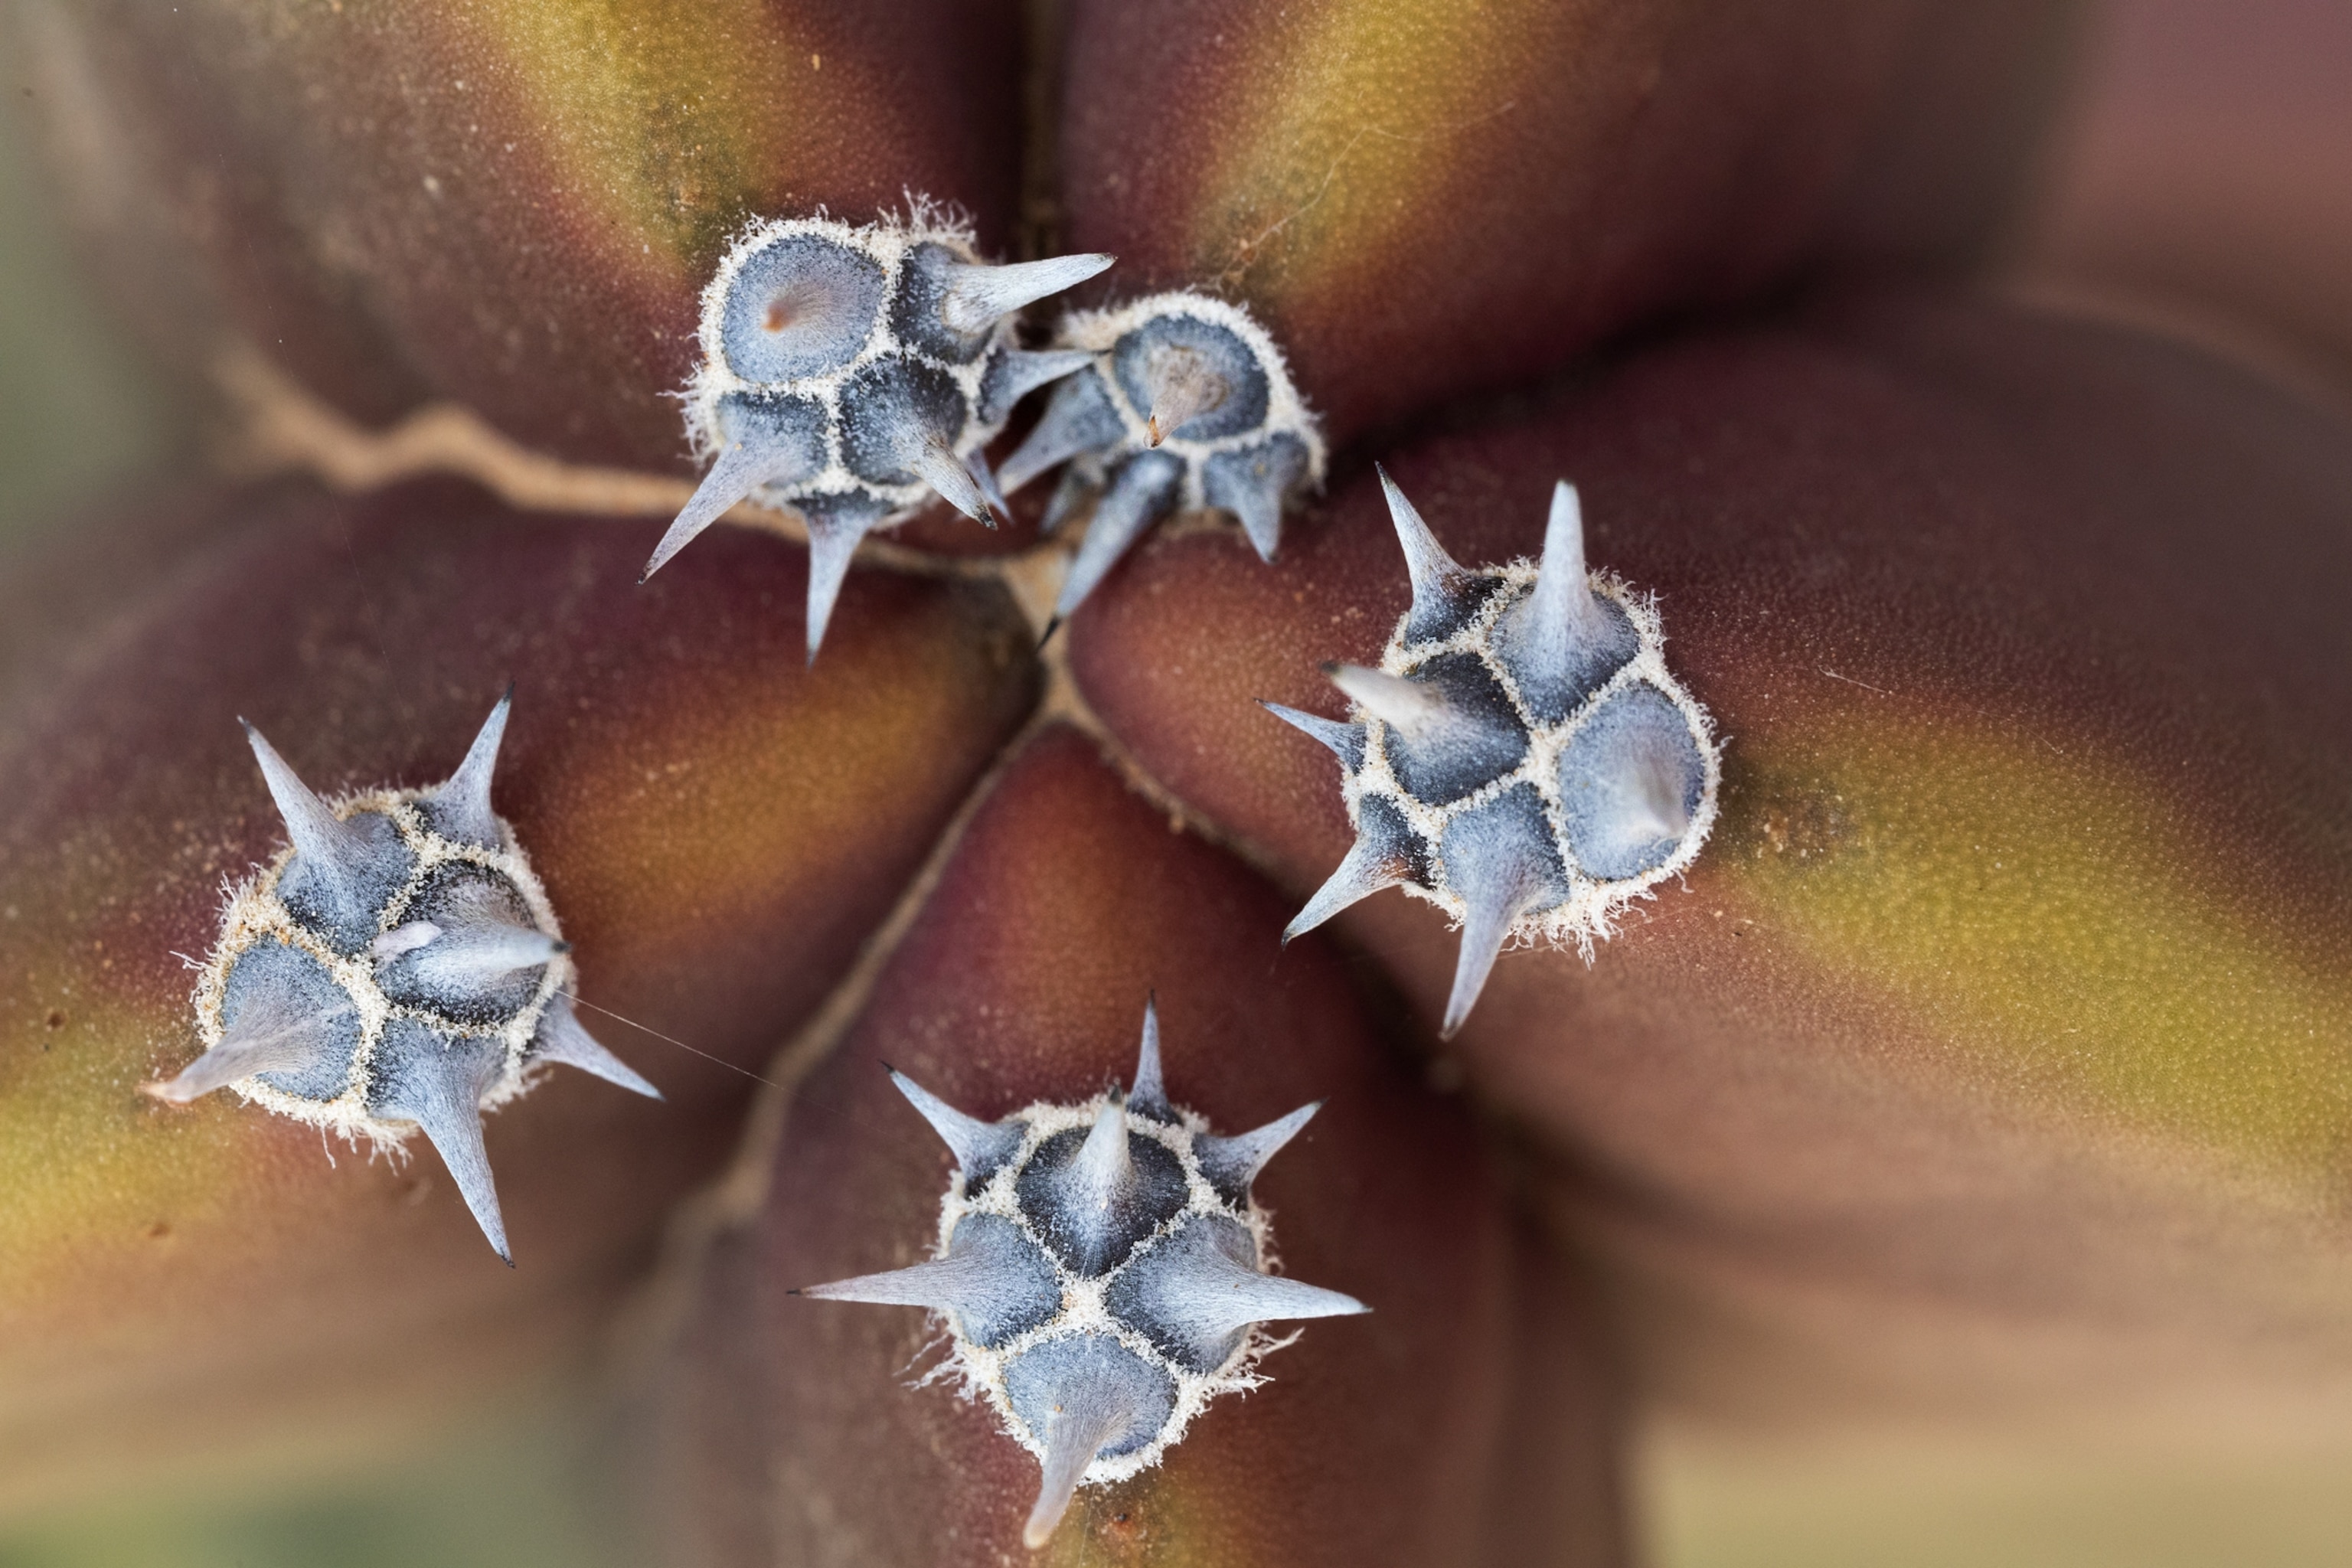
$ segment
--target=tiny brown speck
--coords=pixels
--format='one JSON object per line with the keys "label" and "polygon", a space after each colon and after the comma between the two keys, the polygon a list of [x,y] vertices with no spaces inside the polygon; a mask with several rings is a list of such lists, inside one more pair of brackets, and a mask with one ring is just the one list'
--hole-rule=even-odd
{"label": "tiny brown speck", "polygon": [[46,1016],[46,1026],[52,1031],[62,1029],[68,1021],[68,1016],[62,1008],[52,1008]]}

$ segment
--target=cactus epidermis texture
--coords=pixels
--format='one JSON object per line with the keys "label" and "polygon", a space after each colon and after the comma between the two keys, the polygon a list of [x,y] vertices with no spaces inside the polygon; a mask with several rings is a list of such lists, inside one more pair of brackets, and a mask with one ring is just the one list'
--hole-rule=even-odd
{"label": "cactus epidermis texture", "polygon": [[1555,486],[1542,561],[1468,571],[1452,560],[1385,470],[1381,476],[1412,584],[1412,604],[1390,637],[1380,668],[1327,667],[1357,711],[1345,724],[1269,703],[1272,710],[1338,755],[1356,844],[1285,933],[1309,931],[1360,899],[1391,885],[1437,904],[1462,923],[1462,944],[1442,1030],[1449,1037],[1465,1019],[1506,941],[1575,941],[1587,955],[1627,903],[1692,864],[1715,820],[1721,763],[1707,715],[1667,669],[1657,608],[1612,574],[1587,571],[1579,496],[1564,480]]}
{"label": "cactus epidermis texture", "polygon": [[1078,1485],[1118,1481],[1155,1465],[1212,1397],[1258,1384],[1252,1363],[1268,1348],[1260,1323],[1366,1311],[1356,1299],[1269,1273],[1269,1222],[1250,1194],[1253,1178],[1319,1108],[1313,1103],[1250,1133],[1219,1138],[1198,1114],[1170,1103],[1163,1085],[1156,1011],[1148,1004],[1134,1084],[1076,1105],[1036,1103],[992,1123],[963,1114],[894,1070],[893,1081],[951,1148],[959,1165],[942,1204],[936,1256],[911,1268],[809,1288],[801,1294],[832,1300],[928,1307],[946,1319],[963,1385],[995,1407],[1008,1433],[1041,1460],[1041,1489],[1024,1535],[1033,1549],[1049,1539]]}
{"label": "cactus epidermis texture", "polygon": [[1003,489],[1014,491],[1055,466],[1067,464],[1047,517],[1054,525],[1091,499],[1094,511],[1060,595],[1056,615],[1075,610],[1147,527],[1177,510],[1212,508],[1233,513],[1263,559],[1276,554],[1284,509],[1299,493],[1321,483],[1327,463],[1323,441],[1272,338],[1241,307],[1191,291],[1154,295],[1110,311],[1071,312],[1055,329],[1055,347],[1086,354],[1092,363],[1056,384],[1035,429],[1002,466]]}
{"label": "cactus epidermis texture", "polygon": [[202,969],[194,1004],[205,1053],[173,1079],[151,1088],[156,1098],[183,1103],[224,1086],[281,1114],[395,1149],[419,1126],[442,1156],[468,1207],[499,1257],[512,1261],[484,1146],[480,1114],[528,1090],[539,1063],[563,1062],[649,1097],[659,1093],[588,1034],[572,1013],[573,967],[545,893],[508,825],[490,809],[490,783],[511,700],[499,700],[455,774],[432,789],[368,791],[330,803],[314,795],[251,725],[247,733],[292,843],[227,897],[219,940]]}
{"label": "cactus epidermis texture", "polygon": [[971,232],[920,199],[910,199],[910,215],[855,227],[823,216],[767,221],[750,227],[728,252],[702,295],[701,362],[684,399],[688,438],[710,468],[647,563],[649,575],[734,504],[746,499],[803,516],[812,548],[806,635],[814,658],[851,556],[866,533],[906,519],[938,496],[985,524],[1003,502],[982,451],[1024,393],[1088,363],[1082,353],[1025,351],[1013,341],[1018,310],[1110,266],[1108,256],[1079,255],[998,267],[979,261]]}

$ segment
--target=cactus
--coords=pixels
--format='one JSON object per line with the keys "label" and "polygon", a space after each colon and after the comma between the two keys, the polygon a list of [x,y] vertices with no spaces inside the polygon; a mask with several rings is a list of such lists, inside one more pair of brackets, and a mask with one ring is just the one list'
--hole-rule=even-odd
{"label": "cactus", "polygon": [[[1940,1411],[2183,1384],[2179,1342],[2238,1395],[2338,1373],[2345,896],[2340,605],[2352,486],[2335,416],[2163,339],[1936,289],[1790,283],[1979,258],[2024,153],[2056,4],[1801,5],[1760,20],[1658,6],[1119,4],[822,6],[157,7],[89,0],[14,14],[105,288],[167,357],[217,380],[235,449],[280,473],[168,484],[11,568],[0,690],[0,1500],[148,1484],[121,1440],[218,1463],[458,1425],[623,1341],[645,1512],[678,1561],[1622,1563],[1629,1422],[1672,1386],[1736,1388],[1751,1420],[1847,1387]],[[394,1144],[421,1128],[442,1162],[337,1161],[322,1132]]]}

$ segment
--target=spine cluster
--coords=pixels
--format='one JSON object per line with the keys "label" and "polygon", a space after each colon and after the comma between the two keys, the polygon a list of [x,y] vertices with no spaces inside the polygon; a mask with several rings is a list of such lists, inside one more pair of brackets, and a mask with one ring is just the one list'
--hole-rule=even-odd
{"label": "spine cluster", "polygon": [[768,221],[747,229],[723,260],[703,293],[699,365],[685,396],[688,436],[709,471],[647,563],[649,576],[737,502],[749,499],[803,517],[812,550],[806,630],[813,660],[856,544],[868,533],[908,518],[937,497],[991,527],[1004,500],[982,451],[1025,393],[1088,363],[1081,353],[1025,351],[1013,339],[1016,313],[1027,304],[1096,275],[1112,259],[1089,254],[996,267],[977,258],[971,233],[918,201],[908,218],[855,226],[821,217]]}
{"label": "spine cluster", "polygon": [[1087,367],[1058,382],[1035,428],[1003,465],[1001,479],[1009,493],[1059,466],[1064,474],[1046,515],[1049,527],[1090,510],[1090,519],[1056,605],[1057,616],[1074,611],[1150,525],[1180,510],[1215,509],[1234,515],[1263,560],[1275,558],[1285,509],[1324,478],[1326,456],[1321,437],[1271,336],[1241,307],[1188,290],[1151,296],[1110,311],[1073,312],[1063,320],[1054,338],[1058,348],[1086,355]]}
{"label": "spine cluster", "polygon": [[330,803],[312,794],[257,730],[247,734],[292,842],[227,898],[218,940],[203,967],[194,1000],[204,1055],[152,1093],[179,1104],[225,1087],[280,1114],[394,1149],[420,1127],[439,1152],[492,1247],[512,1261],[482,1138],[481,1115],[528,1091],[541,1063],[565,1063],[654,1099],[658,1091],[592,1037],[573,1016],[574,969],[545,892],[508,825],[490,809],[490,778],[509,711],[503,699],[488,718],[457,774],[433,789],[368,791]]}
{"label": "spine cluster", "polygon": [[1563,480],[1555,489],[1542,561],[1468,571],[1454,562],[1387,474],[1381,479],[1412,584],[1413,602],[1391,636],[1379,668],[1327,666],[1356,716],[1344,723],[1270,703],[1270,710],[1326,745],[1338,758],[1356,844],[1285,934],[1307,931],[1362,898],[1392,885],[1437,905],[1459,921],[1464,937],[1442,1032],[1449,1037],[1465,1020],[1507,941],[1574,941],[1587,954],[1627,904],[1693,862],[1715,820],[1721,764],[1707,715],[1667,668],[1656,608],[1612,574],[1587,571],[1579,497]]}
{"label": "spine cluster", "polygon": [[810,1288],[799,1293],[821,1299],[926,1307],[944,1319],[965,1388],[995,1408],[1008,1434],[1041,1461],[1040,1492],[1024,1533],[1033,1549],[1048,1540],[1078,1486],[1123,1480],[1157,1463],[1216,1394],[1255,1386],[1262,1322],[1363,1312],[1359,1300],[1269,1273],[1269,1222],[1250,1194],[1255,1174],[1316,1112],[1313,1104],[1245,1135],[1217,1137],[1198,1114],[1171,1104],[1162,1083],[1156,1011],[1148,1006],[1133,1086],[1077,1104],[1035,1103],[992,1123],[966,1115],[894,1071],[892,1080],[953,1150],[959,1167],[943,1199],[935,1258],[909,1268]]}

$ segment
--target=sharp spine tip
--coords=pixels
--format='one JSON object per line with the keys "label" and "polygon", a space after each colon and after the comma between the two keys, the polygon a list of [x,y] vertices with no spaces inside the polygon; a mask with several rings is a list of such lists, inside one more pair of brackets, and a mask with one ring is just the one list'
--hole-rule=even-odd
{"label": "sharp spine tip", "polygon": [[1328,749],[1351,769],[1360,764],[1363,735],[1359,726],[1345,721],[1333,720],[1265,700],[1257,700],[1258,705],[1271,714]]}
{"label": "sharp spine tip", "polygon": [[966,1173],[986,1166],[1018,1144],[1021,1134],[1001,1123],[985,1122],[958,1109],[894,1068],[885,1068],[893,1084],[948,1146]]}
{"label": "sharp spine tip", "polygon": [[693,493],[658,542],[639,578],[641,584],[728,511],[762,486],[792,474],[798,455],[787,447],[764,452],[746,442],[731,441],[722,447]]}
{"label": "sharp spine tip", "polygon": [[814,666],[858,544],[866,531],[858,523],[803,513],[809,538],[809,570],[805,615],[808,666]]}
{"label": "sharp spine tip", "polygon": [[976,447],[963,458],[964,465],[975,482],[985,503],[983,512],[979,521],[993,531],[1000,518],[1008,522],[1012,520],[1009,503],[1000,486],[982,448]]}
{"label": "sharp spine tip", "polygon": [[485,1143],[478,1103],[480,1082],[455,1053],[417,1067],[394,1100],[375,1109],[417,1122],[442,1159],[460,1195],[490,1246],[511,1268],[512,1257]]}
{"label": "sharp spine tip", "polygon": [[559,996],[543,1016],[537,1037],[538,1056],[542,1059],[566,1065],[656,1101],[666,1099],[656,1087],[624,1062],[578,1022],[572,1004]]}
{"label": "sharp spine tip", "polygon": [[1321,1109],[1325,1101],[1315,1100],[1258,1128],[1230,1137],[1203,1136],[1196,1139],[1194,1147],[1204,1173],[1216,1182],[1245,1193],[1257,1174]]}
{"label": "sharp spine tip", "polygon": [[1566,668],[1575,647],[1593,637],[1596,608],[1591,588],[1579,496],[1574,487],[1564,480],[1556,481],[1537,581],[1525,609],[1527,651],[1538,668],[1548,670]]}
{"label": "sharp spine tip", "polygon": [[1055,381],[1039,419],[1022,442],[1000,465],[998,477],[1007,493],[1015,492],[1045,471],[1084,453],[1105,449],[1119,441],[1122,427],[1097,375],[1078,371]]}
{"label": "sharp spine tip", "polygon": [[1110,1377],[1099,1375],[1076,1380],[1060,1389],[1044,1431],[1036,1434],[1045,1445],[1038,1497],[1023,1528],[1023,1541],[1034,1552],[1046,1545],[1067,1511],[1078,1484],[1104,1445],[1114,1440],[1141,1415],[1135,1392]]}
{"label": "sharp spine tip", "polygon": [[513,689],[511,681],[478,729],[457,769],[434,793],[433,800],[439,818],[436,826],[451,836],[493,848],[499,844],[499,827],[491,805],[491,787],[498,757],[511,713]]}
{"label": "sharp spine tip", "polygon": [[1428,686],[1363,666],[1341,664],[1326,668],[1334,685],[1361,709],[1393,728],[1410,734],[1420,731],[1443,717],[1446,707],[1443,695]]}
{"label": "sharp spine tip", "polygon": [[1284,930],[1283,942],[1317,929],[1360,900],[1408,880],[1405,873],[1382,848],[1360,835],[1340,863]]}
{"label": "sharp spine tip", "polygon": [[142,1086],[142,1091],[165,1103],[184,1104],[230,1083],[267,1071],[302,1071],[316,1064],[328,1047],[324,1026],[353,1011],[348,1003],[301,1013],[281,997],[264,994],[249,999],[219,1041],[170,1079]]}
{"label": "sharp spine tip", "polygon": [[1156,1008],[1156,993],[1148,993],[1132,1089],[1129,1096],[1129,1101],[1145,1114],[1164,1120],[1172,1113],[1165,1089],[1161,1049],[1161,1032]]}
{"label": "sharp spine tip", "polygon": [[1508,934],[1516,914],[1507,910],[1479,904],[1471,907],[1463,925],[1455,973],[1439,1032],[1440,1039],[1450,1041],[1463,1026],[1484,989]]}
{"label": "sharp spine tip", "polygon": [[985,331],[1002,316],[1094,277],[1112,264],[1112,258],[1094,252],[1006,265],[956,263],[947,268],[948,283],[940,297],[940,317],[951,330],[970,335]]}
{"label": "sharp spine tip", "polygon": [[942,441],[935,437],[926,442],[915,458],[915,469],[938,495],[961,513],[993,528],[987,497],[968,466]]}
{"label": "sharp spine tip", "polygon": [[338,817],[323,798],[309,788],[255,726],[240,719],[269,793],[299,857],[310,867],[309,874],[319,879],[341,897],[362,870],[370,851],[355,829]]}
{"label": "sharp spine tip", "polygon": [[1381,465],[1375,466],[1406,563],[1412,591],[1412,620],[1419,621],[1442,612],[1454,601],[1468,574],[1448,554],[1409,499]]}
{"label": "sharp spine tip", "polygon": [[1063,616],[1072,613],[1110,572],[1126,551],[1150,526],[1174,509],[1185,467],[1174,455],[1147,452],[1133,456],[1120,467],[1098,502],[1077,552],[1071,563],[1055,610]]}

